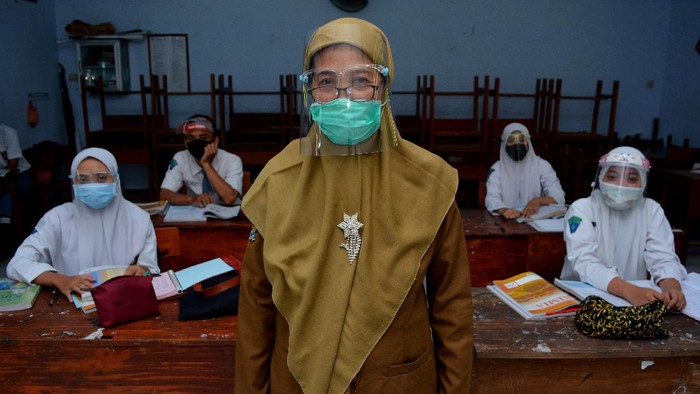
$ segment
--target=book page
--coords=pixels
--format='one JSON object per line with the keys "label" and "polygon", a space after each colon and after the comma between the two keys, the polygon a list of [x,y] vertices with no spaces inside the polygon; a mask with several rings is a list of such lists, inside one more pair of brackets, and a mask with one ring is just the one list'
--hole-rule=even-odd
{"label": "book page", "polygon": [[205,216],[210,217],[222,219],[229,219],[238,216],[240,209],[240,205],[232,206],[231,207],[214,204],[210,204],[205,207],[204,214]]}
{"label": "book page", "polygon": [[235,270],[220,258],[216,258],[184,269],[183,269],[175,273],[175,276],[181,287],[181,291],[185,290],[197,283],[217,275],[233,270]]}
{"label": "book page", "polygon": [[203,208],[192,206],[178,206],[173,205],[169,206],[163,219],[163,222],[199,222],[206,221],[206,217],[204,216],[204,212],[205,208]]}
{"label": "book page", "polygon": [[159,300],[173,296],[179,293],[179,290],[173,279],[174,274],[172,270],[170,270],[153,277],[152,282],[157,299]]}
{"label": "book page", "polygon": [[597,296],[604,299],[610,303],[618,307],[627,306],[631,306],[631,304],[622,298],[611,294],[605,291],[596,288],[588,283],[579,281],[562,280],[555,278],[554,283],[556,286],[572,294],[581,300],[582,300],[589,296]]}
{"label": "book page", "polygon": [[[554,218],[563,217],[565,215],[568,208],[566,205],[560,204],[551,204],[549,205],[544,205],[540,206],[538,212],[528,218],[519,217],[515,221],[521,222],[525,222],[535,220],[547,219]],[[516,208],[520,210],[524,209],[524,206]]]}
{"label": "book page", "polygon": [[562,232],[566,229],[566,224],[564,218],[558,218],[554,219],[544,219],[527,221],[526,223],[535,229],[540,232]]}

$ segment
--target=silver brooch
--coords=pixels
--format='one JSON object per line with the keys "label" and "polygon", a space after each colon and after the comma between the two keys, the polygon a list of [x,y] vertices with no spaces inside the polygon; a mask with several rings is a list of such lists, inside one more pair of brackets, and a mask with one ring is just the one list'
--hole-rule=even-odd
{"label": "silver brooch", "polygon": [[339,245],[341,247],[347,250],[348,258],[351,265],[354,262],[359,252],[361,245],[361,238],[358,230],[363,227],[363,224],[357,220],[358,213],[356,213],[351,216],[344,213],[343,221],[337,225],[344,231],[344,238],[348,241]]}

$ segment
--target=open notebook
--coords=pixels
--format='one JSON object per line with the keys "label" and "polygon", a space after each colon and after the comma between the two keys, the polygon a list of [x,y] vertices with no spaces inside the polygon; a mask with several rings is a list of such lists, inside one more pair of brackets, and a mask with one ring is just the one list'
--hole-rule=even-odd
{"label": "open notebook", "polygon": [[235,268],[227,263],[222,258],[216,258],[178,271],[168,270],[153,278],[153,284],[155,291],[158,300],[174,296],[186,290],[196,284],[200,282],[223,273],[235,270]]}

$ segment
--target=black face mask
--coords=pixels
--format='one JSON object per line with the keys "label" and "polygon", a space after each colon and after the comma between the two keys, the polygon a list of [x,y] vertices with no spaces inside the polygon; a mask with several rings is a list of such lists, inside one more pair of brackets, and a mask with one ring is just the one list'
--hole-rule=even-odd
{"label": "black face mask", "polygon": [[195,159],[200,160],[204,153],[205,147],[213,141],[207,141],[199,139],[194,140],[187,143],[187,148],[190,153]]}
{"label": "black face mask", "polygon": [[528,147],[524,144],[513,144],[515,145],[505,146],[506,152],[512,160],[516,161],[520,161],[524,159],[528,151]]}

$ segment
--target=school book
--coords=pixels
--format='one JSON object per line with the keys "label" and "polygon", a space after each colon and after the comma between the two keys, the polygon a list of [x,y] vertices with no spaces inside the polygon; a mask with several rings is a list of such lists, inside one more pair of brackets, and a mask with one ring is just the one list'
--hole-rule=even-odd
{"label": "school book", "polygon": [[165,200],[158,200],[158,201],[143,203],[134,203],[138,206],[144,210],[152,216],[157,214],[161,214],[167,210],[169,206],[169,202]]}
{"label": "school book", "polygon": [[[93,287],[99,286],[102,283],[112,278],[119,276],[124,275],[127,267],[125,266],[111,265],[104,265],[83,270],[79,272],[79,275],[88,274],[93,278]],[[72,293],[71,296],[75,306],[83,310],[84,313],[89,313],[95,311],[95,304],[90,291],[84,291],[79,294]]]}
{"label": "school book", "polygon": [[488,285],[487,289],[495,295],[525,319],[542,319],[557,316],[573,315],[579,307],[580,302],[575,298],[552,284],[534,272],[525,272],[503,280],[494,280],[492,285]]}
{"label": "school book", "polygon": [[539,232],[562,232],[566,229],[566,224],[564,219],[562,216],[561,218],[557,218],[534,220],[532,220],[525,222]]}
{"label": "school book", "polygon": [[[562,218],[566,213],[568,209],[568,206],[564,204],[552,204],[548,205],[543,205],[539,207],[538,212],[534,214],[527,218],[520,217],[515,220],[518,222],[522,222],[537,221],[547,219],[551,219]],[[517,207],[518,211],[524,209],[524,206],[520,207]]]}
{"label": "school book", "polygon": [[28,309],[32,307],[40,291],[41,286],[35,284],[33,285],[3,277],[0,280],[0,312],[13,311]]}
{"label": "school book", "polygon": [[154,277],[152,281],[157,299],[159,300],[174,296],[183,292],[197,283],[218,275],[236,269],[220,258],[216,258],[178,271],[169,270]]}
{"label": "school book", "polygon": [[[556,286],[566,291],[581,300],[589,296],[594,295],[602,298],[614,305],[620,307],[632,306],[627,300],[596,288],[588,283],[579,281],[563,280],[555,278],[554,283]],[[680,312],[700,322],[700,273],[692,272],[680,283],[686,300],[686,307]],[[630,283],[637,286],[651,288],[661,292],[661,289],[650,280],[631,280]]]}
{"label": "school book", "polygon": [[230,219],[238,216],[240,209],[240,205],[231,206],[231,207],[214,204],[209,204],[205,207],[185,206],[180,206],[170,205],[166,211],[163,222],[202,222],[207,220],[207,218]]}

